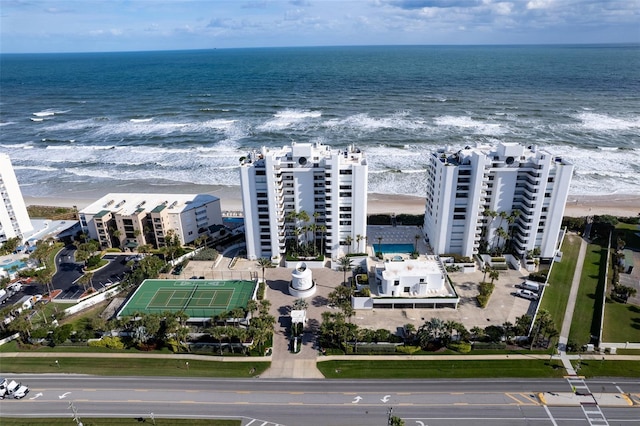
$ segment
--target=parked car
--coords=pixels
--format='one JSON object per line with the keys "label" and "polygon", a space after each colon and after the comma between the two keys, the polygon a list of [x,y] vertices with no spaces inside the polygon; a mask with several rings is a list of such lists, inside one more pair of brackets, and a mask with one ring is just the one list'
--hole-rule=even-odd
{"label": "parked car", "polygon": [[28,387],[17,382],[13,380],[9,381],[3,378],[0,378],[0,399],[11,398],[20,399],[25,397],[29,391]]}
{"label": "parked car", "polygon": [[530,290],[523,289],[516,291],[516,296],[524,298],[530,300],[538,300],[538,294]]}

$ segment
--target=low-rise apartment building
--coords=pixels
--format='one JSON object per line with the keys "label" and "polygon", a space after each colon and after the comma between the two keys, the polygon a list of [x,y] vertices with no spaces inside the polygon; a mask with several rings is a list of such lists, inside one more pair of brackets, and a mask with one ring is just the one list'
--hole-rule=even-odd
{"label": "low-rise apartment building", "polygon": [[205,194],[151,194],[129,193],[110,193],[80,211],[80,220],[83,231],[91,238],[99,241],[101,246],[106,248],[115,247],[134,250],[141,245],[151,245],[155,247],[162,247],[166,245],[166,237],[173,236],[183,245],[193,242],[199,237],[208,234],[210,226],[222,224],[222,216],[219,198]]}

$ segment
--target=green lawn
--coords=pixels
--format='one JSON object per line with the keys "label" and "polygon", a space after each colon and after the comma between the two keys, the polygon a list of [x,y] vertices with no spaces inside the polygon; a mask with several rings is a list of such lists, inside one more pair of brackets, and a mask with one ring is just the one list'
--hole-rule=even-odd
{"label": "green lawn", "polygon": [[550,314],[554,321],[558,330],[561,328],[565,312],[580,246],[581,239],[578,235],[568,234],[563,241],[562,250],[563,254],[562,261],[553,265],[549,279],[549,286],[546,288],[541,308],[547,310]]}
{"label": "green lawn", "polygon": [[[155,424],[147,417],[144,423],[150,425],[154,424],[157,426],[169,426],[173,425],[180,426],[241,426],[241,420],[217,419],[175,419],[155,418]],[[70,418],[31,418],[27,419],[15,418],[4,418],[2,419],[13,426],[48,426],[63,425],[67,426],[75,424]],[[139,425],[142,423],[136,418],[89,418],[81,417],[82,424],[85,426],[109,425],[107,426],[128,426]]]}
{"label": "green lawn", "polygon": [[232,362],[189,360],[187,365],[185,360],[171,359],[127,358],[86,358],[80,357],[60,358],[57,366],[54,358],[28,357],[2,358],[2,373],[29,373],[33,374],[50,373],[87,374],[109,376],[180,376],[250,378],[261,374],[270,366],[270,362]]}
{"label": "green lawn", "polygon": [[599,336],[600,319],[602,302],[602,296],[604,281],[604,272],[607,266],[606,262],[607,256],[607,249],[595,244],[589,244],[587,250],[581,276],[580,285],[578,292],[569,335],[569,341],[575,342],[579,347],[591,342],[591,335]]}
{"label": "green lawn", "polygon": [[453,360],[422,361],[418,360],[406,361],[332,360],[317,363],[318,369],[328,378],[359,379],[412,379],[435,378],[487,378],[510,377],[561,377],[566,373],[559,361],[533,360],[474,360],[470,359],[462,361]]}
{"label": "green lawn", "polygon": [[[640,377],[640,361],[623,361],[619,360],[613,361],[583,360],[580,363],[580,367],[578,374],[588,377],[621,377],[636,378]],[[574,368],[577,362],[573,360]]]}
{"label": "green lawn", "polygon": [[619,343],[628,342],[640,342],[640,307],[633,305],[608,301],[605,306],[605,319],[603,335],[603,342],[609,342]]}

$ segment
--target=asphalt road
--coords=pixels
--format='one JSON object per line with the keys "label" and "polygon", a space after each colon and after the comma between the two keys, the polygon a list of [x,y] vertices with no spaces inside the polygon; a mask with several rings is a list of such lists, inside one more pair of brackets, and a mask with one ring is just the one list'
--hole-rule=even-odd
{"label": "asphalt road", "polygon": [[[581,407],[545,407],[536,397],[537,392],[569,392],[570,388],[566,380],[420,380],[404,381],[280,380],[253,379],[249,380],[183,378],[127,377],[122,378],[54,375],[15,375],[11,377],[29,385],[32,389],[25,399],[0,401],[0,411],[3,416],[38,417],[66,417],[71,415],[69,402],[73,402],[79,416],[136,417],[150,418],[150,412],[156,417],[215,418],[241,418],[244,425],[307,425],[311,426],[384,425],[390,408],[409,425],[446,426],[451,425],[548,425],[557,426],[589,424]],[[593,392],[640,393],[640,381],[593,380],[588,383]],[[634,425],[640,418],[640,407],[602,408],[610,425]]]}

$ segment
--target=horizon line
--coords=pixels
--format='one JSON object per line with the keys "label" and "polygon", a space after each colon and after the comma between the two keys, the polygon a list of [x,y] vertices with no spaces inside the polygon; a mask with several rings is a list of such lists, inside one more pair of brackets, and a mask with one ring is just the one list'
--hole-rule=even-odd
{"label": "horizon line", "polygon": [[477,44],[382,44],[342,45],[302,45],[280,46],[261,46],[227,47],[194,48],[174,49],[121,50],[70,51],[57,51],[53,52],[37,51],[13,52],[0,52],[0,56],[7,55],[35,55],[78,54],[122,53],[186,52],[190,52],[222,50],[258,50],[281,49],[300,49],[347,48],[399,47],[512,47],[570,47],[574,46],[585,47],[590,46],[597,47],[640,46],[640,42],[634,41],[628,42],[611,42],[595,43],[591,42],[579,43],[509,43],[499,44],[495,43]]}

